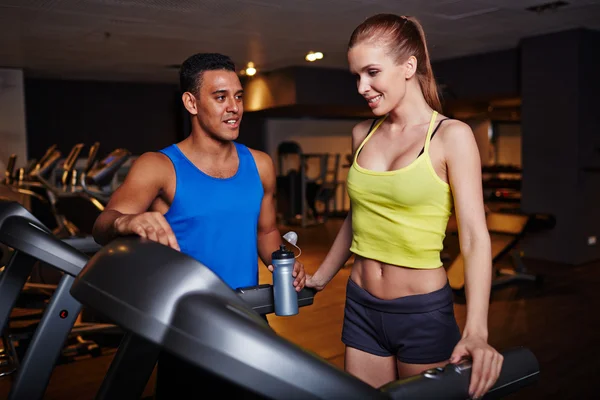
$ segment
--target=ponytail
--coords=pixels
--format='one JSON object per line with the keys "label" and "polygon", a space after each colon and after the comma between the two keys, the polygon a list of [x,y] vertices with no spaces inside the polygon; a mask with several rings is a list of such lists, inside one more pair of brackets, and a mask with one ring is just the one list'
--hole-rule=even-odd
{"label": "ponytail", "polygon": [[407,19],[413,23],[419,34],[423,50],[423,55],[422,60],[417,60],[417,62],[423,64],[422,73],[417,76],[424,97],[427,103],[431,108],[439,113],[442,113],[442,105],[439,96],[438,89],[431,65],[425,34],[421,24],[414,17],[407,17]]}

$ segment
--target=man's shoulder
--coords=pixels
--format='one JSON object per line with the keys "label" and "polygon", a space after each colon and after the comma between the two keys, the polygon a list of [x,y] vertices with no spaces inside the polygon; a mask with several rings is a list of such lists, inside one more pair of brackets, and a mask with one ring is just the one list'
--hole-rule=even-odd
{"label": "man's shoulder", "polygon": [[155,166],[159,166],[164,165],[170,162],[169,157],[165,154],[159,151],[152,151],[143,153],[139,156],[138,156],[134,162],[134,164],[148,166],[150,167]]}
{"label": "man's shoulder", "polygon": [[132,172],[137,175],[142,175],[155,178],[170,174],[173,170],[173,165],[168,156],[162,152],[156,151],[152,151],[143,153],[135,159],[131,166],[130,173]]}
{"label": "man's shoulder", "polygon": [[272,159],[267,153],[260,150],[254,149],[246,146],[246,147],[257,163],[265,163],[272,164]]}
{"label": "man's shoulder", "polygon": [[275,168],[274,163],[270,155],[260,150],[254,149],[247,147],[254,160],[260,176],[263,181],[266,177],[268,181],[274,179],[275,173]]}

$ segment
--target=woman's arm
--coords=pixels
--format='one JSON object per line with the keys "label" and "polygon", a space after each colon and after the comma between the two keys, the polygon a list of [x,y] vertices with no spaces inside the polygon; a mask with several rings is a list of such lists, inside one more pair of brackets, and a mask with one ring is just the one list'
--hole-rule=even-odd
{"label": "woman's arm", "polygon": [[468,301],[467,308],[467,320],[464,331],[465,336],[473,334],[481,337],[487,340],[488,334],[487,326],[488,308],[492,275],[490,234],[487,229],[483,197],[480,155],[472,131],[465,123],[453,123],[444,134],[444,149],[449,181],[454,198],[454,204],[460,243],[460,250],[465,262],[465,288]]}
{"label": "woman's arm", "polygon": [[449,182],[452,189],[460,243],[460,250],[465,262],[465,288],[467,299],[467,318],[461,341],[456,347],[450,361],[455,363],[465,356],[470,356],[473,360],[473,369],[470,390],[471,395],[476,398],[482,397],[493,385],[497,379],[502,365],[502,356],[487,344],[488,338],[488,309],[492,276],[491,248],[490,237],[486,223],[482,184],[481,161],[474,135],[468,125],[458,121],[452,121],[446,128],[442,137]]}
{"label": "woman's arm", "polygon": [[352,239],[352,227],[351,212],[349,212],[342,225],[328,253],[320,266],[313,276],[307,276],[306,286],[321,290],[327,285],[351,256],[350,248]]}
{"label": "woman's arm", "polygon": [[[307,275],[306,286],[321,290],[327,285],[352,255],[350,250],[352,239],[352,215],[350,206],[348,214],[341,227],[329,251],[321,265],[313,275]],[[361,122],[354,126],[352,133],[352,154],[354,155],[360,145],[368,134],[369,128],[372,124],[373,120],[367,120]]]}

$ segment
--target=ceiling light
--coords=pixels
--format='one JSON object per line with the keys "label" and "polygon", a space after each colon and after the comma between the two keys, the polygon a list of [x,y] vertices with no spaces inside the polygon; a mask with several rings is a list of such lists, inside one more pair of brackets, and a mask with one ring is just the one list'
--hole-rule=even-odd
{"label": "ceiling light", "polygon": [[314,62],[314,61],[322,59],[324,57],[322,52],[316,52],[310,51],[305,57],[306,60],[310,62]]}
{"label": "ceiling light", "polygon": [[246,73],[246,75],[251,76],[255,75],[257,71],[255,67],[253,62],[249,62],[245,71]]}

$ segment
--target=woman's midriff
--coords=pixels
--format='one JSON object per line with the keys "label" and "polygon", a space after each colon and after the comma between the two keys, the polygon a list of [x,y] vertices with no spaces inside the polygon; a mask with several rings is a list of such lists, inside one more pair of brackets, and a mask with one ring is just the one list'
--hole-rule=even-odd
{"label": "woman's midriff", "polygon": [[387,264],[374,260],[361,257],[356,255],[350,278],[358,285],[377,298],[389,300],[411,295],[424,294],[438,290],[445,286],[447,282],[447,277],[445,269],[441,266],[434,269],[417,269]]}

